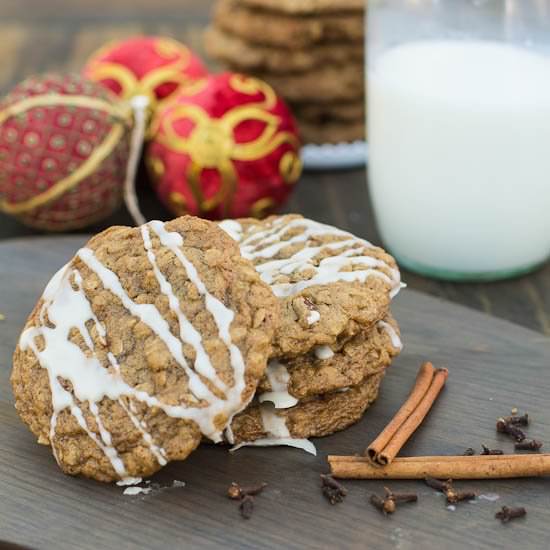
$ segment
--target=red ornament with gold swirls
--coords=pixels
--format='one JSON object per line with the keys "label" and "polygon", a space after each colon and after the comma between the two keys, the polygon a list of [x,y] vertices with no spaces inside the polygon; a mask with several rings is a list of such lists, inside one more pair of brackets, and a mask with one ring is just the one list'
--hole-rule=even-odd
{"label": "red ornament with gold swirls", "polygon": [[44,230],[61,231],[84,227],[104,218],[120,205],[129,149],[129,130],[132,122],[130,109],[116,101],[116,97],[102,86],[77,75],[46,75],[28,79],[17,86],[0,103],[0,210],[17,217],[27,225]]}
{"label": "red ornament with gold swirls", "polygon": [[152,103],[164,101],[178,92],[181,86],[188,86],[207,76],[207,71],[198,57],[182,43],[168,37],[137,36],[125,40],[109,43],[91,56],[84,69],[85,76],[104,85],[124,99],[139,95],[146,95]]}
{"label": "red ornament with gold swirls", "polygon": [[209,78],[201,89],[192,93],[181,93],[156,114],[151,126],[151,138],[146,155],[146,160],[160,199],[176,215],[191,214],[212,219],[253,216],[260,217],[268,214],[287,199],[301,173],[299,154],[300,145],[296,123],[287,107],[268,84],[254,78],[232,73],[224,73]]}

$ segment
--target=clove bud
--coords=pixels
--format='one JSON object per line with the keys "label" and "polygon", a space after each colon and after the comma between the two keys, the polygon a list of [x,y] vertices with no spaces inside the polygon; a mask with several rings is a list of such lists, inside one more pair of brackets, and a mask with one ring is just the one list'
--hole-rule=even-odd
{"label": "clove bud", "polygon": [[500,519],[502,523],[506,523],[514,519],[526,516],[526,509],[523,507],[511,507],[503,506],[500,511],[495,514],[495,519]]}
{"label": "clove bud", "polygon": [[482,444],[482,450],[481,455],[503,455],[504,453],[502,450],[498,449],[491,449]]}
{"label": "clove bud", "polygon": [[425,481],[427,485],[443,493],[446,497],[448,503],[453,504],[466,500],[472,500],[476,498],[476,493],[469,491],[458,491],[454,489],[452,480],[443,481],[433,478],[427,477]]}
{"label": "clove bud", "polygon": [[347,494],[347,490],[336,480],[330,475],[325,474],[321,474],[321,480],[322,484],[321,486],[322,494],[328,499],[330,503],[334,505],[334,504],[342,502]]}
{"label": "clove bud", "polygon": [[503,418],[499,418],[496,424],[496,428],[499,433],[504,433],[511,436],[518,442],[523,441],[526,437],[525,433],[521,429],[514,425],[509,423]]}
{"label": "clove bud", "polygon": [[516,442],[514,447],[516,451],[517,450],[537,451],[542,448],[543,444],[540,440],[525,440],[521,442]]}
{"label": "clove bud", "polygon": [[528,426],[529,424],[529,417],[527,413],[523,415],[519,416],[515,415],[503,417],[503,419],[506,423],[517,426]]}

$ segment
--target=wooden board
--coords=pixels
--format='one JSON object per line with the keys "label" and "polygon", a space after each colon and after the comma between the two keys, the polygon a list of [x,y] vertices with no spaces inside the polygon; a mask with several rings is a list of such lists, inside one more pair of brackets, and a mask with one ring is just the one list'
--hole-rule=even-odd
{"label": "wooden board", "polygon": [[[402,327],[406,349],[386,375],[381,396],[362,421],[345,432],[317,441],[318,457],[290,448],[246,448],[230,455],[225,448],[202,446],[185,462],[169,464],[153,481],[169,485],[174,479],[185,481],[187,487],[160,491],[146,496],[124,497],[120,487],[62,475],[48,449],[38,445],[15,413],[9,382],[11,354],[22,325],[51,274],[83,243],[85,237],[61,237],[7,241],[0,245],[0,310],[7,318],[0,323],[0,540],[35,548],[71,549],[80,548],[242,548],[455,548],[547,548],[549,479],[462,482],[458,485],[500,497],[496,502],[482,499],[457,506],[455,512],[446,508],[443,497],[417,481],[388,483],[393,489],[419,492],[419,503],[402,507],[394,516],[385,518],[367,503],[371,492],[382,492],[382,482],[348,481],[349,495],[343,503],[332,507],[320,494],[319,473],[326,471],[326,454],[360,452],[385,424],[406,397],[420,363],[426,359],[450,369],[449,384],[423,426],[403,450],[404,455],[437,454],[461,454],[466,447],[479,447],[481,443],[511,451],[512,442],[495,434],[495,419],[515,406],[530,413],[534,419],[528,433],[550,444],[550,341],[536,333],[490,317],[407,290],[395,300],[394,312]],[[232,481],[244,482],[267,481],[270,487],[257,499],[255,513],[249,522],[240,518],[236,504],[223,496],[228,485]],[[492,517],[502,504],[527,506],[528,518],[503,526]]]}

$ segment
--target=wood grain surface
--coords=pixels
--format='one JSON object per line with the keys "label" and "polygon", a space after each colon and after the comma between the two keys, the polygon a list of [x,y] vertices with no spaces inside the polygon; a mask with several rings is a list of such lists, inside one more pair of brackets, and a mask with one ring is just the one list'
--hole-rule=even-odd
{"label": "wood grain surface", "polygon": [[[12,240],[0,244],[0,308],[6,319],[0,322],[0,540],[26,547],[51,549],[144,548],[369,548],[422,549],[488,548],[548,548],[548,499],[550,479],[538,479],[461,482],[456,487],[473,489],[488,497],[499,495],[495,502],[483,498],[448,509],[442,496],[417,481],[387,483],[395,491],[418,491],[419,503],[401,507],[393,517],[384,517],[367,502],[371,492],[382,493],[382,482],[360,481],[345,482],[350,494],[341,505],[332,506],[321,496],[319,474],[327,471],[326,455],[358,453],[381,430],[406,397],[420,363],[426,359],[450,369],[449,382],[424,424],[403,450],[401,455],[460,454],[468,447],[480,448],[481,443],[512,452],[512,442],[495,433],[495,419],[515,406],[530,413],[529,437],[541,438],[550,449],[550,341],[539,334],[503,321],[406,289],[395,300],[394,313],[401,326],[406,349],[390,369],[383,384],[381,396],[361,422],[346,431],[317,441],[318,457],[290,448],[246,448],[230,455],[225,448],[202,445],[187,461],[169,464],[152,481],[168,486],[175,480],[185,481],[185,488],[167,489],[143,496],[124,496],[120,487],[62,475],[47,447],[39,446],[15,413],[8,381],[13,348],[27,316],[49,278],[84,242],[84,236]],[[249,521],[240,518],[236,503],[223,496],[231,481],[243,483],[265,481],[270,485],[257,499],[253,517]],[[528,517],[503,526],[493,516],[502,505],[526,506]]]}
{"label": "wood grain surface", "polygon": [[[68,0],[1,0],[0,5],[0,35],[2,39],[2,61],[0,65],[0,94],[5,92],[17,82],[34,73],[46,71],[79,71],[89,55],[108,40],[143,33],[168,35],[185,42],[205,58],[201,32],[208,21],[213,0],[97,0],[93,2]],[[405,272],[404,276],[410,287],[515,322],[550,336],[550,264],[535,273],[515,280],[490,284],[459,284],[440,282]],[[328,223],[337,224],[377,243],[379,239],[370,207],[363,169],[340,173],[305,174],[286,210],[299,212]],[[168,214],[159,203],[142,175],[139,190],[145,211],[150,218],[166,218]],[[21,225],[17,221],[0,214],[0,239],[37,233]],[[93,233],[112,224],[131,223],[128,214],[122,209],[102,224],[87,230]],[[213,70],[217,67],[209,63]]]}

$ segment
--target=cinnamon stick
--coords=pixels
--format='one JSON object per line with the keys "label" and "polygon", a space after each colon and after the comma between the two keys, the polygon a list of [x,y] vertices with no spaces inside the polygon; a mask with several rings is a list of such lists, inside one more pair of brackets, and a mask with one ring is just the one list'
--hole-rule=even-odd
{"label": "cinnamon stick", "polygon": [[426,362],[420,368],[417,375],[414,386],[407,399],[390,422],[374,441],[368,447],[366,453],[371,460],[376,461],[376,457],[380,454],[400,427],[412,413],[418,405],[427,391],[433,379],[436,370],[430,362]]}
{"label": "cinnamon stick", "polygon": [[431,408],[444,385],[448,376],[448,369],[435,369],[430,362],[426,362],[420,368],[413,389],[408,398],[391,421],[376,439],[369,446],[366,453],[371,460],[383,465],[391,463],[397,454],[421,423]]}
{"label": "cinnamon stick", "polygon": [[521,454],[509,455],[439,456],[410,457],[397,458],[389,465],[382,467],[373,463],[368,457],[346,456],[329,456],[328,460],[332,475],[337,478],[368,479],[424,479],[428,477],[444,479],[483,479],[537,477],[550,475],[550,454],[527,455]]}

